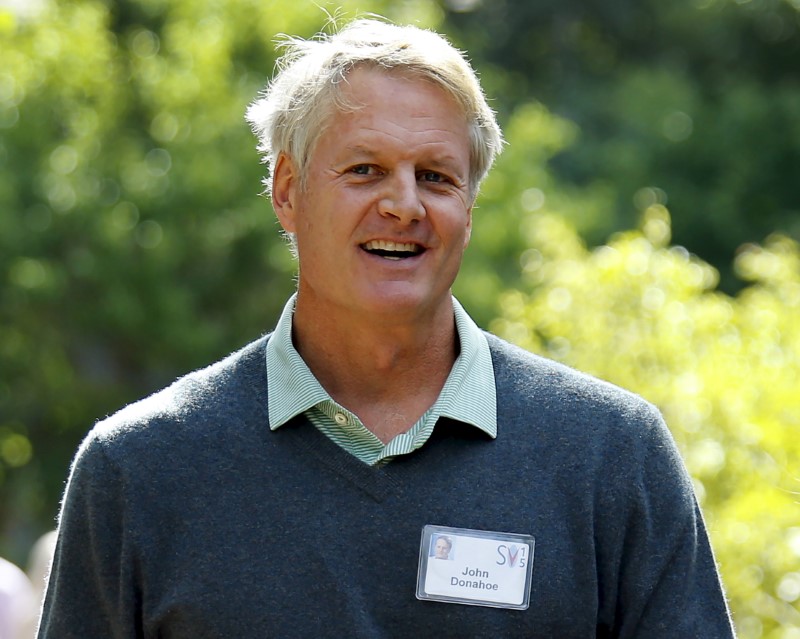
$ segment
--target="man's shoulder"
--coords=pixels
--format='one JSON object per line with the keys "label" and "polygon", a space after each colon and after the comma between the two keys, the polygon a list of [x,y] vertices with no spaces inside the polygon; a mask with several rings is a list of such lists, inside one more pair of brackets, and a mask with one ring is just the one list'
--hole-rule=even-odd
{"label": "man's shoulder", "polygon": [[659,421],[660,414],[657,408],[637,394],[608,382],[560,363],[524,350],[490,333],[486,333],[494,367],[499,407],[504,404],[513,406],[522,414],[534,410],[539,413],[551,411],[574,415],[578,420],[590,417],[594,420],[605,418],[616,422],[619,418],[652,421]]}
{"label": "man's shoulder", "polygon": [[210,366],[186,374],[165,388],[128,405],[97,423],[87,438],[107,443],[138,438],[144,440],[164,435],[167,428],[174,435],[189,430],[197,432],[210,427],[222,427],[234,420],[240,420],[255,412],[266,411],[266,379],[265,348],[269,335],[265,335]]}
{"label": "man's shoulder", "polygon": [[[494,367],[497,392],[498,438],[504,432],[513,446],[532,459],[542,459],[542,455],[570,469],[583,469],[592,476],[599,476],[614,465],[614,475],[622,484],[641,473],[645,467],[684,477],[681,462],[673,440],[658,408],[637,394],[559,363],[523,350],[495,336],[487,334]],[[689,485],[681,479],[684,491],[690,491]]]}
{"label": "man's shoulder", "polygon": [[530,384],[555,389],[574,389],[585,388],[591,391],[605,393],[629,395],[636,396],[625,389],[564,364],[523,349],[491,333],[485,332],[486,338],[489,345],[496,376],[515,384]]}

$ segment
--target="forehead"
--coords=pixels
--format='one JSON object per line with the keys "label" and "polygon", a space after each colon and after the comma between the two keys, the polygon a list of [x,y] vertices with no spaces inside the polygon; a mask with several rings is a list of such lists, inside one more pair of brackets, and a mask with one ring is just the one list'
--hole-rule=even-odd
{"label": "forehead", "polygon": [[441,86],[430,80],[404,71],[388,71],[360,65],[349,73],[338,88],[332,111],[320,136],[319,143],[341,147],[363,147],[376,146],[376,150],[390,148],[395,143],[401,148],[418,150],[422,147],[461,156],[469,154],[469,129],[465,113],[458,101]]}
{"label": "forehead", "polygon": [[465,117],[465,109],[447,89],[433,78],[418,71],[408,68],[395,68],[389,69],[373,66],[368,63],[362,63],[351,68],[336,86],[340,110],[347,111],[372,103],[382,94],[393,89],[400,92],[413,88],[418,88],[431,94],[439,95],[448,101],[451,115]]}

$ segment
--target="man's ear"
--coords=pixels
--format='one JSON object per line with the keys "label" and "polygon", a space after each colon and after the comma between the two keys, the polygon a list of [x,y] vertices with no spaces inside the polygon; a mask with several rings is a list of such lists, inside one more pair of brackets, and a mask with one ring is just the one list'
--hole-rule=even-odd
{"label": "man's ear", "polygon": [[294,234],[296,227],[296,221],[295,217],[299,185],[299,176],[295,164],[287,154],[280,153],[273,169],[272,186],[272,204],[279,221],[285,232]]}

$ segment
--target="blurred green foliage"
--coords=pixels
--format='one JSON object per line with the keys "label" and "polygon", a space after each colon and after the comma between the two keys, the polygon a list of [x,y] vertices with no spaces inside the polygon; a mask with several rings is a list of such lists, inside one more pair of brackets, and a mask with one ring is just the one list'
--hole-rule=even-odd
{"label": "blurred green foliage", "polygon": [[552,161],[552,167],[560,181],[606,190],[611,204],[572,221],[591,243],[602,243],[612,231],[635,226],[642,189],[653,189],[672,212],[675,242],[702,256],[720,271],[722,289],[733,294],[740,287],[730,258],[739,245],[780,230],[800,241],[800,200],[794,177],[800,173],[800,4],[795,0],[522,0],[449,0],[448,31],[481,61],[484,81],[505,113],[534,96],[556,114],[578,124],[581,138]]}
{"label": "blurred green foliage", "polygon": [[[692,0],[595,3],[451,0],[311,2],[176,0],[44,0],[0,11],[0,554],[22,563],[34,537],[52,527],[70,458],[94,420],[251,340],[271,327],[293,286],[294,267],[261,187],[263,172],[242,113],[273,71],[276,34],[313,35],[333,16],[372,12],[442,30],[469,52],[499,113],[510,144],[487,180],[475,212],[473,237],[455,292],[478,322],[522,345],[642,393],[663,410],[695,479],[742,637],[800,638],[800,459],[797,432],[800,420],[800,262],[796,234],[800,87],[791,70],[800,37],[796,0]],[[717,286],[735,275],[748,285],[736,295]]]}
{"label": "blurred green foliage", "polygon": [[[0,10],[0,278],[0,510],[1,552],[20,561],[34,534],[54,525],[54,517],[71,455],[88,428],[100,416],[173,380],[177,375],[216,359],[270,328],[293,287],[294,264],[280,236],[268,201],[261,196],[263,172],[252,135],[243,119],[245,108],[272,75],[276,36],[283,32],[310,37],[333,15],[354,16],[358,2],[333,3],[256,1],[221,3],[198,0],[78,0]],[[370,9],[397,20],[436,20],[442,13],[430,2],[397,3],[374,1]]]}

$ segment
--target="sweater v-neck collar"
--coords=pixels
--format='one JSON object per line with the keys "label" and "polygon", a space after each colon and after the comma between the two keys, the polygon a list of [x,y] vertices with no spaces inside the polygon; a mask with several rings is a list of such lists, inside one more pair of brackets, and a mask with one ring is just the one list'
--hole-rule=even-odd
{"label": "sweater v-neck collar", "polygon": [[300,449],[303,456],[320,464],[342,477],[380,503],[390,496],[402,492],[402,483],[396,478],[390,468],[391,464],[372,466],[363,462],[339,446],[322,433],[303,415],[297,415],[272,435],[291,438],[291,443]]}

